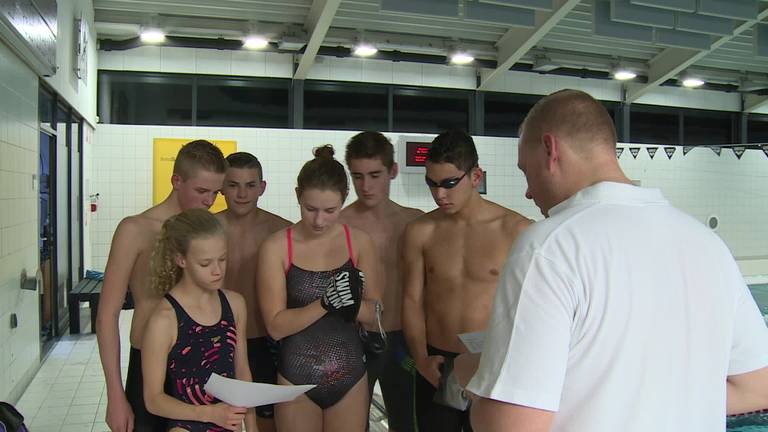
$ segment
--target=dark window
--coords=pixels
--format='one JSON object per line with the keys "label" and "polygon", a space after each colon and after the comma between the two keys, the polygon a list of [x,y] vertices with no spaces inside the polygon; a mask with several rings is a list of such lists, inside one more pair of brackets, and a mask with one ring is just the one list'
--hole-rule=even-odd
{"label": "dark window", "polygon": [[729,144],[738,142],[735,133],[736,114],[732,113],[702,110],[682,110],[683,114],[683,144],[689,145]]}
{"label": "dark window", "polygon": [[407,132],[436,133],[453,129],[468,130],[469,120],[469,100],[470,92],[441,90],[400,88],[394,90],[393,103],[393,130]]}
{"label": "dark window", "polygon": [[[67,126],[72,122],[70,115],[69,109],[67,106],[59,104],[55,113],[56,119],[56,123],[54,126],[60,139],[68,139],[66,134],[67,130]],[[69,141],[67,144],[68,145],[72,144]]]}
{"label": "dark window", "polygon": [[383,86],[360,84],[313,82],[306,82],[304,88],[304,129],[366,130],[387,131],[387,110],[388,103],[387,88]]}
{"label": "dark window", "polygon": [[768,143],[768,115],[749,114],[747,125],[747,137],[749,143]]}
{"label": "dark window", "polygon": [[484,134],[488,136],[519,137],[519,128],[528,112],[540,97],[538,96],[501,93],[486,93],[484,96],[485,101],[484,112],[485,116],[484,127]]}
{"label": "dark window", "polygon": [[41,124],[45,124],[51,127],[51,128],[55,128],[53,116],[54,106],[54,96],[44,88],[41,87],[39,93],[38,107],[39,115],[39,120]]}
{"label": "dark window", "polygon": [[673,109],[632,104],[630,110],[630,134],[629,138],[632,143],[665,144],[680,145],[679,126],[679,115],[677,111]]}
{"label": "dark window", "polygon": [[284,128],[289,126],[289,90],[290,82],[286,80],[263,80],[228,78],[198,78],[197,85],[197,117],[196,126],[226,126]]}
{"label": "dark window", "polygon": [[122,124],[159,125],[192,125],[193,78],[191,77],[152,73],[127,73],[101,72],[99,78],[102,82],[101,91],[106,93],[99,96],[99,117],[104,122]]}

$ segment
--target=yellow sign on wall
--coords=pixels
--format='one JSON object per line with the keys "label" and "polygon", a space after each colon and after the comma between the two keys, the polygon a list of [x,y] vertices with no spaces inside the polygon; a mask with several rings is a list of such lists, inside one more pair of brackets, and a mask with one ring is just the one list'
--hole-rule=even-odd
{"label": "yellow sign on wall", "polygon": [[[173,167],[177,154],[183,145],[194,140],[192,139],[162,138],[154,138],[153,165],[153,206],[164,200],[172,191],[171,179],[173,172]],[[236,141],[226,140],[208,140],[222,150],[225,157],[230,154],[236,152]],[[210,210],[213,213],[226,209],[226,204],[223,196],[219,195]]]}

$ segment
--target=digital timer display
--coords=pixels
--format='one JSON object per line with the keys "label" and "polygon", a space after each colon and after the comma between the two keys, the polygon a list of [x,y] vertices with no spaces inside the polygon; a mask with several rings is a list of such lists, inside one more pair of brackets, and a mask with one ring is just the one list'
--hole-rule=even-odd
{"label": "digital timer display", "polygon": [[424,167],[428,152],[431,146],[431,143],[423,142],[416,142],[408,141],[406,144],[405,160],[406,166],[413,167]]}

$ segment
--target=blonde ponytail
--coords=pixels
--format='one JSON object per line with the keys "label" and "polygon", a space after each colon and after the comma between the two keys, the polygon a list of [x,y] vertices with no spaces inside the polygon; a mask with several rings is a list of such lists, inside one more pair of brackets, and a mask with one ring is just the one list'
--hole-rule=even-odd
{"label": "blonde ponytail", "polygon": [[151,272],[151,289],[158,294],[163,295],[170,291],[181,279],[183,271],[176,263],[177,255],[186,256],[191,240],[224,233],[223,228],[215,216],[203,209],[190,209],[171,217],[165,221],[162,227],[160,236],[155,245],[151,258],[150,266]]}

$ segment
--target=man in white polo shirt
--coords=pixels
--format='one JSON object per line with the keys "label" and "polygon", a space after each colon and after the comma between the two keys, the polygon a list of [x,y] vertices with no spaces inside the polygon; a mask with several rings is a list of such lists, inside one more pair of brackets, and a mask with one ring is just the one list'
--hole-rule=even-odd
{"label": "man in white polo shirt", "polygon": [[615,157],[616,134],[610,117],[601,104],[582,91],[564,90],[543,98],[529,113],[521,129],[518,165],[528,181],[527,197],[533,200],[547,218],[533,225],[516,240],[498,286],[479,369],[466,389],[478,396],[471,411],[474,431],[576,431],[581,432],[724,431],[726,414],[768,408],[768,331],[727,246],[704,225],[671,206],[658,190],[634,187],[622,171]]}

